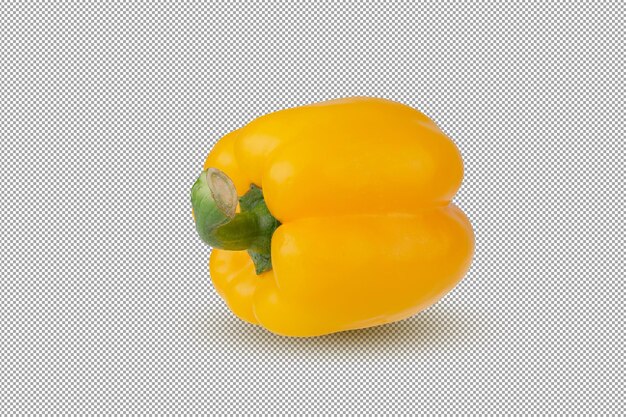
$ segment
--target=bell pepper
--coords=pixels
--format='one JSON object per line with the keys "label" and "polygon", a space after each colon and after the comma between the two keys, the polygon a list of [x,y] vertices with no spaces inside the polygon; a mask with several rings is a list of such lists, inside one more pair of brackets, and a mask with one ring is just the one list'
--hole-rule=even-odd
{"label": "bell pepper", "polygon": [[213,247],[209,262],[210,275],[216,289],[235,315],[244,320],[284,336],[313,336],[379,325],[405,319],[430,306],[451,290],[469,269],[474,247],[472,227],[466,216],[451,200],[461,185],[463,174],[462,158],[454,143],[424,114],[403,104],[378,98],[354,97],[283,110],[263,116],[228,134],[217,142],[206,159],[204,170],[192,188],[191,200],[197,230],[203,241]]}

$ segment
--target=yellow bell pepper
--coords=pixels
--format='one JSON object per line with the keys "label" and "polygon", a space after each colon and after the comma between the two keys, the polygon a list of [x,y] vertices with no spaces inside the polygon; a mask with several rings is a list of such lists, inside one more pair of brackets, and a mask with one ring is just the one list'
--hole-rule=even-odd
{"label": "yellow bell pepper", "polygon": [[409,317],[435,303],[457,284],[469,269],[474,247],[474,238],[471,224],[461,210],[450,202],[462,183],[463,169],[460,153],[452,141],[423,113],[402,104],[378,98],[354,97],[284,110],[266,115],[223,137],[214,147],[206,159],[204,170],[192,188],[192,204],[198,232],[204,241],[214,247],[209,262],[211,277],[217,291],[239,318],[285,336],[312,336],[385,324]]}

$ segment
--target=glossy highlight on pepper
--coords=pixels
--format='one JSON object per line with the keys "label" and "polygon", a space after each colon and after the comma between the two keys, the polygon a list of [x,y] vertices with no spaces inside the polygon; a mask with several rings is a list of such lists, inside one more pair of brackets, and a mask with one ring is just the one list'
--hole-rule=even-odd
{"label": "glossy highlight on pepper", "polygon": [[354,97],[283,110],[260,117],[221,138],[208,155],[202,173],[192,188],[192,203],[197,230],[202,240],[213,247],[209,265],[211,277],[217,291],[238,318],[284,336],[313,336],[385,324],[409,317],[430,306],[451,290],[462,278],[469,268],[474,248],[474,237],[470,221],[451,201],[461,184],[464,171],[460,153],[452,141],[424,114],[403,104],[378,98]]}

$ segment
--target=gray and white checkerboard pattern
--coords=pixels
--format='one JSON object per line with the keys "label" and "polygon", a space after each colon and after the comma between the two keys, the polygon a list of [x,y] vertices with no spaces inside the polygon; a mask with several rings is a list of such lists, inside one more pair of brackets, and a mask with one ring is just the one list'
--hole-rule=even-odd
{"label": "gray and white checkerboard pattern", "polygon": [[[153,415],[205,413],[573,413],[624,414],[624,62],[624,2],[467,2],[462,5],[443,2],[200,2],[180,1],[42,2],[5,0],[0,7],[0,415]],[[257,116],[282,108],[350,95],[382,96],[409,104],[431,116],[460,147],[467,168],[464,184],[456,199],[476,227],[477,249],[471,271],[457,288],[433,308],[409,320],[377,328],[310,339],[284,339],[234,319],[212,288],[207,269],[208,250],[194,234],[188,193],[212,142]]]}

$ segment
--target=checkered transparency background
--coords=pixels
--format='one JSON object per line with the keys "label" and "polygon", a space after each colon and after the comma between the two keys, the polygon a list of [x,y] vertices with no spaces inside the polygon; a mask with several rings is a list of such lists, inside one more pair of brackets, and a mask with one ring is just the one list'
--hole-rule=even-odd
{"label": "checkered transparency background", "polygon": [[[144,2],[4,1],[0,3],[0,414],[128,414],[247,413],[572,412],[624,413],[624,60],[624,2],[448,3],[386,2]],[[464,183],[454,201],[469,215],[475,229],[477,249],[471,270],[459,286],[437,305],[409,320],[382,327],[310,339],[281,338],[235,319],[213,289],[206,265],[209,252],[196,235],[190,213],[189,190],[211,146],[221,136],[260,115],[283,108],[350,95],[382,96],[414,106],[432,117],[460,148],[467,168]]]}

